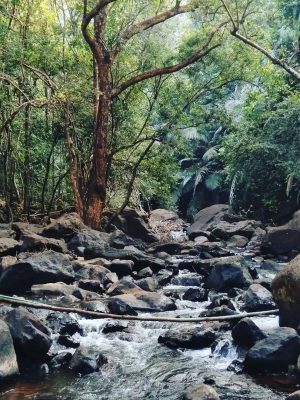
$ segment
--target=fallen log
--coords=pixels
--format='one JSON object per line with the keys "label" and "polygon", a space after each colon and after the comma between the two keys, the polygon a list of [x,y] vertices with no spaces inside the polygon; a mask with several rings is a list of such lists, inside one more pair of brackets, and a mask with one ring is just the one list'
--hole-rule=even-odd
{"label": "fallen log", "polygon": [[84,310],[79,308],[67,307],[53,305],[12,296],[0,295],[0,302],[8,303],[16,305],[21,305],[33,308],[42,309],[61,312],[74,313],[87,317],[91,317],[97,319],[111,319],[135,321],[158,322],[187,323],[196,323],[214,321],[225,321],[238,320],[247,317],[274,315],[278,314],[280,310],[259,311],[261,312],[242,313],[234,315],[209,317],[186,318],[147,316],[140,315],[136,316],[128,315],[120,315],[108,313],[103,313],[95,311]]}

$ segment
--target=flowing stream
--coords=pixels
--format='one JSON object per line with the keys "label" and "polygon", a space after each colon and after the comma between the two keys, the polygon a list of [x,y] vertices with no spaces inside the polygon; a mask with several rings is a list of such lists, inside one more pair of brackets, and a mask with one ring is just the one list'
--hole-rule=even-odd
{"label": "flowing stream", "polygon": [[[267,383],[264,379],[259,382],[244,374],[238,374],[226,370],[232,361],[243,358],[244,352],[237,348],[232,342],[230,332],[226,333],[212,351],[210,348],[199,350],[172,350],[158,342],[158,337],[173,325],[169,323],[153,322],[129,322],[126,331],[106,334],[101,333],[108,320],[94,320],[78,319],[85,335],[77,337],[83,345],[92,346],[108,358],[108,363],[102,368],[100,373],[94,373],[83,377],[75,376],[69,372],[46,375],[42,380],[38,377],[24,377],[4,389],[0,395],[1,400],[118,400],[122,399],[135,400],[143,399],[156,400],[174,400],[181,399],[184,390],[191,385],[205,382],[214,384],[222,400],[228,399],[233,400],[243,399],[252,400],[274,400],[285,399],[286,395],[285,391],[296,390],[280,376]],[[163,315],[197,315],[206,308],[209,302],[197,303],[182,301],[180,294],[177,303],[178,310],[159,314]],[[256,317],[255,321],[261,328],[267,330],[278,326],[278,317]],[[164,290],[175,290],[179,293],[188,288],[171,284]]]}

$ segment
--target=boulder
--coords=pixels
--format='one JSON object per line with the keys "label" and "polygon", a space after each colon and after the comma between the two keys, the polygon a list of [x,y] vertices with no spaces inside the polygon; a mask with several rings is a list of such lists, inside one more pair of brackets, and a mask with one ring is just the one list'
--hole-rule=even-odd
{"label": "boulder", "polygon": [[245,220],[231,223],[225,221],[221,221],[215,225],[211,232],[214,237],[219,238],[225,240],[229,239],[233,236],[240,236],[245,237],[249,240],[254,235],[255,231],[259,224],[257,221],[249,220]]}
{"label": "boulder", "polygon": [[220,221],[224,219],[224,214],[228,213],[229,209],[229,206],[225,204],[218,204],[211,206],[202,210],[195,215],[194,219],[194,223],[186,230],[190,240],[192,240],[198,236],[202,236],[203,232],[208,231]]}
{"label": "boulder", "polygon": [[97,246],[85,248],[84,255],[87,260],[92,259],[100,257],[109,260],[119,259],[124,260],[132,260],[134,263],[135,269],[139,270],[149,266],[154,272],[160,271],[159,270],[164,268],[166,262],[156,257],[153,257],[131,246],[129,248],[121,249],[108,248],[104,248]]}
{"label": "boulder", "polygon": [[10,238],[0,238],[0,257],[7,256],[13,256],[17,254],[20,250],[21,245],[17,240]]}
{"label": "boulder", "polygon": [[12,265],[7,267],[0,276],[0,292],[7,293],[22,294],[29,290],[33,285],[38,284],[60,282],[70,283],[74,281],[74,274],[72,266],[68,256],[50,250],[42,253],[37,253],[23,259]]}
{"label": "boulder", "polygon": [[191,271],[207,277],[210,273],[213,267],[218,263],[237,264],[245,265],[245,259],[241,256],[227,256],[223,257],[212,257],[205,259],[201,259],[189,260],[183,261],[178,264],[178,269],[182,270],[183,269],[187,269]]}
{"label": "boulder", "polygon": [[121,332],[128,328],[128,323],[124,321],[110,321],[103,327],[102,332],[104,334],[119,332]]}
{"label": "boulder", "polygon": [[80,346],[80,342],[74,338],[73,338],[69,335],[60,335],[58,338],[57,342],[61,345],[68,348],[75,348],[75,349],[79,347]]}
{"label": "boulder", "polygon": [[174,348],[200,349],[211,346],[211,344],[216,340],[216,334],[212,328],[204,329],[200,327],[192,328],[179,327],[177,328],[171,329],[162,335],[158,337],[158,342],[167,346],[167,347]]}
{"label": "boulder", "polygon": [[38,297],[47,296],[65,296],[74,295],[74,293],[77,289],[78,288],[74,285],[68,285],[62,282],[58,282],[56,283],[52,283],[33,285],[31,288],[31,292],[35,295],[40,296]]}
{"label": "boulder", "polygon": [[16,222],[12,224],[12,228],[15,233],[16,239],[16,240],[20,240],[22,236],[27,235],[35,234],[40,235],[41,232],[43,228],[42,226],[28,223],[22,222]]}
{"label": "boulder", "polygon": [[158,284],[157,280],[153,277],[149,277],[145,278],[138,280],[135,282],[137,286],[144,290],[149,292],[153,292],[158,288]]}
{"label": "boulder", "polygon": [[186,273],[188,274],[184,274],[176,276],[172,278],[171,283],[172,285],[181,286],[192,286],[197,287],[201,286],[201,284],[203,280],[203,278],[197,274],[193,273]]}
{"label": "boulder", "polygon": [[77,233],[75,233],[71,240],[68,243],[68,249],[78,255],[81,255],[83,250],[88,247],[96,245],[99,246],[106,247],[109,245],[110,235],[107,233],[85,228],[85,229]]}
{"label": "boulder", "polygon": [[83,223],[81,219],[78,214],[74,213],[65,214],[58,218],[54,220],[47,226],[42,230],[42,236],[58,239],[64,239],[67,241],[71,239],[75,234],[83,230],[88,229]]}
{"label": "boulder", "polygon": [[0,366],[0,383],[4,380],[13,376],[17,375],[19,372],[16,355],[11,334],[9,328],[6,323],[2,320],[0,320],[0,357],[1,361]]}
{"label": "boulder", "polygon": [[153,276],[153,272],[150,267],[146,267],[148,268],[145,268],[141,270],[137,273],[137,276],[142,279],[143,278],[145,278]]}
{"label": "boulder", "polygon": [[67,248],[66,243],[62,240],[60,240],[49,238],[44,237],[34,233],[29,233],[21,236],[22,241],[21,250],[22,252],[31,251],[42,251],[47,249],[62,253],[66,253],[67,252]]}
{"label": "boulder", "polygon": [[49,363],[49,367],[51,370],[55,370],[65,368],[69,365],[69,363],[72,358],[72,353],[67,351],[63,351],[53,357]]}
{"label": "boulder", "polygon": [[259,341],[266,338],[266,336],[256,324],[249,318],[244,318],[236,324],[232,330],[232,337],[236,343],[242,346],[251,347]]}
{"label": "boulder", "polygon": [[73,262],[73,268],[75,275],[75,279],[79,281],[80,280],[92,280],[97,281],[103,285],[104,287],[110,284],[118,281],[117,275],[109,270],[105,267],[101,265],[93,265],[83,262],[75,261],[77,262]]}
{"label": "boulder", "polygon": [[186,390],[183,396],[183,400],[218,400],[220,399],[215,389],[210,386],[205,384],[201,384],[201,385],[192,386]]}
{"label": "boulder", "polygon": [[85,290],[94,292],[100,294],[101,294],[104,292],[104,288],[101,282],[97,280],[96,280],[83,279],[78,281],[78,287]]}
{"label": "boulder", "polygon": [[101,354],[98,350],[93,347],[86,347],[80,346],[75,352],[71,360],[69,365],[70,369],[77,373],[84,375],[99,371],[102,366],[108,362],[106,357]]}
{"label": "boulder", "polygon": [[160,240],[160,242],[169,242],[175,240],[178,242],[185,241],[186,239],[185,235],[183,235],[183,232],[186,227],[186,223],[181,219],[179,217],[175,212],[163,209],[158,209],[151,211],[149,219],[149,225],[152,230],[156,233]]}
{"label": "boulder", "polygon": [[292,218],[291,219],[288,223],[288,227],[294,230],[300,231],[300,210],[299,210],[294,213]]}
{"label": "boulder", "polygon": [[18,359],[29,359],[37,361],[41,361],[45,360],[47,352],[48,352],[52,344],[51,333],[47,327],[33,314],[23,307],[16,308],[7,314],[6,321],[9,327],[13,340]]}
{"label": "boulder", "polygon": [[200,302],[207,301],[208,299],[208,293],[206,289],[202,288],[189,288],[183,295],[182,299],[185,300],[196,302]]}
{"label": "boulder", "polygon": [[127,293],[134,292],[141,290],[139,286],[130,280],[125,278],[124,278],[110,286],[107,291],[107,295],[112,296],[127,294]]}
{"label": "boulder", "polygon": [[263,253],[271,253],[277,255],[288,254],[293,251],[300,251],[300,231],[289,227],[285,225],[283,226],[268,228],[265,236],[264,236],[261,248]]}
{"label": "boulder", "polygon": [[239,235],[234,235],[226,242],[227,246],[231,248],[243,248],[247,246],[249,239],[248,241],[247,237]]}
{"label": "boulder", "polygon": [[266,338],[256,343],[247,353],[245,361],[245,367],[247,371],[251,373],[270,372],[276,372],[287,371],[290,365],[296,365],[298,357],[300,353],[300,338],[295,330],[291,328],[278,328]]}
{"label": "boulder", "polygon": [[[129,293],[113,297],[111,299],[108,304],[108,308],[111,310],[114,305],[115,300],[119,300],[130,308],[136,311],[143,312],[158,312],[175,310],[176,306],[174,302],[170,299],[164,295],[160,293],[155,293],[144,291],[140,289],[138,291],[134,291],[134,293]],[[115,312],[118,314],[120,312]]]}
{"label": "boulder", "polygon": [[137,311],[136,311],[130,306],[126,300],[118,297],[112,297],[110,301],[109,301],[107,305],[108,309],[112,314],[125,315],[134,315],[134,316],[138,315]]}
{"label": "boulder", "polygon": [[233,287],[238,288],[248,288],[252,282],[252,279],[250,273],[245,265],[244,261],[240,262],[229,262],[225,260],[218,262],[213,266],[206,282],[206,286],[211,289],[214,289],[218,291],[227,291]]}
{"label": "boulder", "polygon": [[250,312],[262,311],[276,309],[276,305],[273,299],[272,293],[263,286],[255,283],[250,286],[243,297],[245,305],[245,309]]}
{"label": "boulder", "polygon": [[[126,208],[121,215],[118,215],[114,218],[113,223],[115,227],[133,238],[137,238],[141,240],[146,243],[152,243],[158,241],[158,237],[151,231],[146,221],[145,215],[139,214],[135,209]],[[104,214],[104,218],[109,219],[113,216],[114,212],[113,210],[111,211],[106,211]]]}
{"label": "boulder", "polygon": [[132,260],[124,260],[114,259],[108,267],[108,269],[112,272],[116,273],[119,278],[123,277],[127,275],[131,275],[132,271],[133,271],[134,263]]}
{"label": "boulder", "polygon": [[274,299],[279,308],[280,324],[282,326],[288,326],[297,329],[300,323],[300,254],[278,273],[272,283],[272,291]]}

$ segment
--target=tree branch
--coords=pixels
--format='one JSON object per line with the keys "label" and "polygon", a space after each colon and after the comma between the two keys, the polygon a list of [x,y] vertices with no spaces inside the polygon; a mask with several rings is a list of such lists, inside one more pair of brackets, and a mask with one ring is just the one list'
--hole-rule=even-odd
{"label": "tree branch", "polygon": [[152,27],[166,21],[167,20],[181,14],[194,11],[196,8],[196,6],[187,5],[183,6],[180,6],[180,2],[176,2],[175,7],[148,19],[141,22],[133,25],[128,29],[121,34],[119,39],[113,49],[111,53],[115,56],[120,50],[122,46],[134,36],[142,32],[147,30]]}
{"label": "tree branch", "polygon": [[199,49],[190,57],[174,65],[165,67],[157,68],[147,71],[128,80],[123,83],[112,91],[112,97],[114,98],[120,95],[124,91],[130,87],[136,84],[157,76],[167,75],[172,73],[177,72],[198,61],[208,54],[213,50],[220,46],[220,43],[207,48],[211,42],[216,33],[223,25],[228,23],[224,23],[211,33],[203,46]]}
{"label": "tree branch", "polygon": [[274,56],[268,51],[264,48],[248,38],[242,35],[237,31],[233,30],[231,34],[238,39],[249,46],[255,49],[266,56],[274,65],[278,65],[279,66],[292,76],[298,81],[300,81],[300,73],[297,71],[287,63]]}

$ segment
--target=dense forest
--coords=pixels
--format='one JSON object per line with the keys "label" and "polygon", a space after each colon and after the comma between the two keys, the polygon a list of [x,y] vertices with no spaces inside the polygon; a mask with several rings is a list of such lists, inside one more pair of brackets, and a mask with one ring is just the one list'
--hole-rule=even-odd
{"label": "dense forest", "polygon": [[122,210],[128,205],[145,209],[161,207],[177,210],[190,219],[201,208],[222,201],[230,201],[234,209],[249,216],[267,220],[285,220],[296,209],[299,199],[300,160],[299,121],[299,23],[300,5],[294,0],[250,1],[198,1],[152,0],[85,1],[69,0],[3,0],[0,6],[1,81],[0,164],[0,217],[3,221],[47,215],[54,211],[75,208],[90,226],[99,226],[104,207]]}

